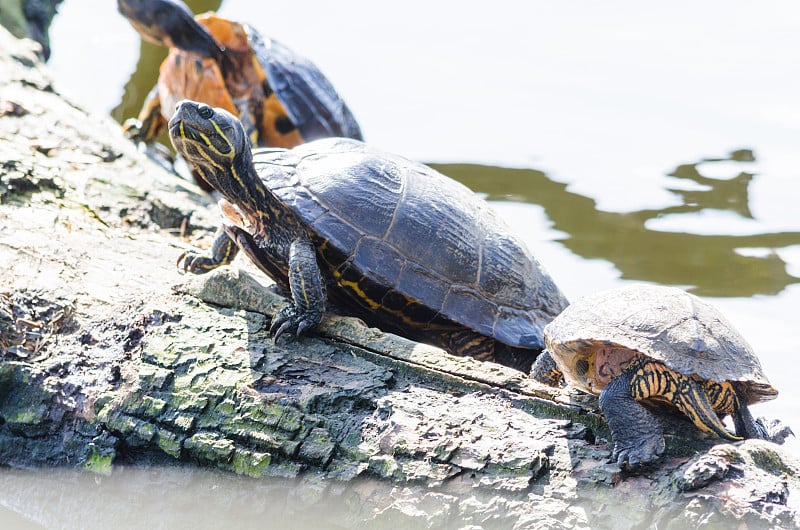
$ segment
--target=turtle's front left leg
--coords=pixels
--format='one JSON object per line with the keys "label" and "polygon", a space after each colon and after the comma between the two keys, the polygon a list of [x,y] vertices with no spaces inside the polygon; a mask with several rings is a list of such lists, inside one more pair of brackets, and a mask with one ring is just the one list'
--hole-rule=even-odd
{"label": "turtle's front left leg", "polygon": [[564,382],[563,374],[547,349],[544,349],[537,357],[530,371],[530,377],[539,382],[557,388],[563,386]]}
{"label": "turtle's front left leg", "polygon": [[239,248],[229,236],[221,227],[217,232],[212,246],[210,255],[206,255],[193,251],[189,251],[185,252],[179,256],[177,266],[185,272],[190,272],[194,274],[201,274],[206,273],[220,266],[229,264],[235,257],[239,250]]}
{"label": "turtle's front left leg", "polygon": [[610,427],[614,446],[612,457],[622,469],[635,470],[640,467],[656,462],[665,449],[665,442],[662,429],[658,418],[635,399],[631,391],[631,384],[635,373],[629,369],[614,379],[604,388],[599,397],[600,407]]}
{"label": "turtle's front left leg", "polygon": [[271,323],[270,334],[275,342],[284,333],[289,332],[298,338],[306,331],[314,327],[321,322],[325,309],[326,295],[324,281],[317,260],[315,248],[307,235],[303,234],[292,242],[289,254],[289,282],[292,298],[292,302],[276,314]]}
{"label": "turtle's front left leg", "polygon": [[138,118],[129,118],[123,125],[123,133],[125,137],[135,142],[143,142],[147,144],[151,144],[155,142],[160,134],[166,129],[167,121],[163,116],[161,112],[161,103],[158,91],[158,86],[154,86],[148,94],[140,112]]}

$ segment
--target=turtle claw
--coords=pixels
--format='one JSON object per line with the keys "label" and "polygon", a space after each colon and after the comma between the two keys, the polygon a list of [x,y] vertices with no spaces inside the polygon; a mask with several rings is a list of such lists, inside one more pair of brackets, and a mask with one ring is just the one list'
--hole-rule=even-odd
{"label": "turtle claw", "polygon": [[762,417],[760,417],[755,419],[754,423],[759,436],[759,438],[773,442],[780,445],[784,443],[789,436],[795,436],[791,428],[787,425],[777,419],[769,419]]}
{"label": "turtle claw", "polygon": [[616,443],[612,455],[612,460],[619,465],[620,469],[635,472],[656,463],[665,450],[665,441],[663,436],[659,433],[654,433],[639,437],[626,443]]}
{"label": "turtle claw", "polygon": [[277,313],[275,315],[272,320],[269,331],[273,343],[277,343],[278,339],[285,333],[290,330],[297,324],[294,324],[296,317],[294,307],[290,306],[286,306]]}
{"label": "turtle claw", "polygon": [[270,327],[269,333],[272,338],[273,343],[276,343],[281,336],[288,332],[296,339],[298,339],[318,323],[318,319],[314,319],[311,315],[305,315],[300,313],[293,305],[289,305],[280,310],[273,318]]}
{"label": "turtle claw", "polygon": [[123,136],[128,139],[137,142],[142,141],[142,129],[143,125],[141,121],[135,118],[128,118],[123,124],[122,128]]}
{"label": "turtle claw", "polygon": [[218,265],[213,259],[198,253],[192,251],[188,251],[183,253],[178,257],[176,265],[179,270],[185,273],[200,274],[206,273],[217,267]]}

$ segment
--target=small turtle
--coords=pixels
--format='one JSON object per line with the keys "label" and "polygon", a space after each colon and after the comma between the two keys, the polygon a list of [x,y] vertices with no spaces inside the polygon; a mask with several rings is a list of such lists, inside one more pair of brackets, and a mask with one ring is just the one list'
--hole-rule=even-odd
{"label": "small turtle", "polygon": [[[561,382],[561,374],[572,386],[600,396],[600,407],[610,426],[614,445],[613,457],[622,468],[633,469],[656,461],[665,449],[665,441],[657,419],[640,401],[673,406],[686,415],[700,429],[731,441],[746,438],[760,438],[782,443],[792,430],[778,422],[767,422],[761,418],[754,420],[747,405],[775,398],[778,392],[768,381],[751,347],[714,307],[678,288],[647,285],[631,285],[594,294],[572,304],[544,329],[546,350],[536,361],[531,376],[536,380],[556,386]],[[731,414],[737,435],[726,429],[720,418]]]}
{"label": "small turtle", "polygon": [[291,291],[292,303],[276,315],[270,329],[275,339],[287,332],[298,336],[320,322],[328,299],[345,312],[371,324],[418,340],[437,344],[451,352],[527,369],[543,346],[542,328],[568,304],[548,274],[488,204],[464,186],[426,166],[349,139],[323,139],[288,150],[251,150],[241,123],[227,111],[184,100],[169,123],[170,136],[177,151],[221,194],[220,208],[225,218],[224,231],[214,242],[211,257],[188,252],[178,260],[184,270],[199,274],[231,261],[240,248],[279,285]]}
{"label": "small turtle", "polygon": [[314,64],[272,39],[263,37],[251,26],[223,18],[211,12],[194,17],[188,7],[179,0],[118,0],[118,9],[146,40],[169,47],[171,51],[160,67],[158,83],[149,94],[138,118],[127,120],[123,130],[130,139],[152,144],[164,129],[179,100],[192,99],[225,109],[238,116],[254,146],[292,147],[318,138],[338,136],[362,139],[360,128],[348,107],[327,79]]}

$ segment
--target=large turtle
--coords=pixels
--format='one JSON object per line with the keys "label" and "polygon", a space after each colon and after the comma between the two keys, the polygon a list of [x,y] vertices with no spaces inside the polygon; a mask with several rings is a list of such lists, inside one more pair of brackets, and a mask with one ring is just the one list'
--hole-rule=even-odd
{"label": "large turtle", "polygon": [[[637,284],[600,292],[583,298],[572,304],[544,329],[546,350],[536,361],[531,374],[535,379],[553,385],[560,385],[562,373],[568,383],[580,389],[600,396],[600,406],[610,426],[614,445],[614,457],[621,467],[633,469],[656,461],[665,449],[664,437],[656,417],[640,401],[671,405],[689,417],[698,428],[728,440],[747,438],[762,438],[782,443],[792,430],[778,422],[752,418],[747,405],[775,398],[778,392],[768,381],[751,347],[716,309],[699,298],[678,288]],[[736,436],[726,429],[720,418],[728,414],[732,415]]]}
{"label": "large turtle", "polygon": [[348,107],[327,79],[314,64],[273,39],[263,37],[251,26],[223,18],[211,12],[195,17],[181,0],[118,0],[118,9],[146,40],[169,47],[170,53],[161,66],[158,82],[148,96],[138,118],[128,120],[125,125],[125,133],[134,140],[152,143],[165,127],[179,100],[192,99],[223,108],[237,115],[244,125],[253,146],[292,147],[318,138],[339,136],[362,139],[359,126]]}
{"label": "large turtle", "polygon": [[372,324],[418,340],[435,343],[454,353],[499,362],[525,370],[542,348],[542,328],[568,304],[548,274],[488,204],[464,186],[426,166],[349,139],[318,140],[289,150],[259,150],[252,154],[242,124],[227,111],[188,101],[181,102],[169,124],[170,137],[178,152],[223,196],[220,205],[225,218],[224,231],[215,241],[211,256],[189,253],[179,259],[179,266],[198,274],[230,261],[241,247],[266,274],[291,291],[292,303],[276,315],[270,329],[276,339],[284,333],[299,335],[320,323],[328,298],[339,308]]}

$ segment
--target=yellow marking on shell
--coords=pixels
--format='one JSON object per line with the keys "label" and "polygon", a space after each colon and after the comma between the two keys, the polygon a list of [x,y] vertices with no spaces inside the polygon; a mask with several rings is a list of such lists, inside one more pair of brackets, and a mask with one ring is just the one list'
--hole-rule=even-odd
{"label": "yellow marking on shell", "polygon": [[[334,278],[344,287],[346,287],[355,292],[359,299],[363,300],[365,302],[374,310],[382,307],[380,303],[368,297],[358,284],[358,282],[343,280],[341,272],[337,270],[333,272]],[[383,308],[385,311],[392,312],[394,311]]]}
{"label": "yellow marking on shell", "polygon": [[[371,309],[375,310],[379,309],[396,317],[405,324],[414,327],[419,327],[422,323],[411,318],[400,310],[387,308],[379,302],[372,299],[365,292],[358,284],[358,282],[343,280],[341,272],[337,270],[333,272],[333,276],[341,286],[349,289],[356,294],[358,298],[366,303]],[[409,305],[418,302],[398,292]],[[431,330],[435,326],[430,326]]]}

